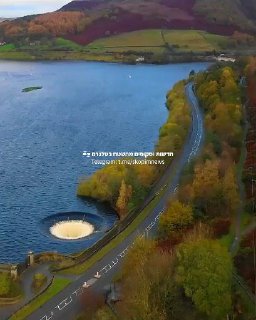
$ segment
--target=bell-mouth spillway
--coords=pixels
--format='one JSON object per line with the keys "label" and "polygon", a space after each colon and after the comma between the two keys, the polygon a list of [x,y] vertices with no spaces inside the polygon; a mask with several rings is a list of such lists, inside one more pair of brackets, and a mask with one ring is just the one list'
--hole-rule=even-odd
{"label": "bell-mouth spillway", "polygon": [[111,227],[108,222],[104,217],[97,214],[85,212],[65,212],[51,215],[41,220],[41,230],[43,234],[47,236],[55,242],[53,243],[58,243],[59,241],[69,243],[92,243],[96,241],[106,233]]}
{"label": "bell-mouth spillway", "polygon": [[56,223],[50,227],[50,233],[55,237],[64,240],[76,240],[84,238],[90,235],[94,232],[94,226],[88,222],[87,222],[83,220],[68,220],[66,221],[60,221]]}

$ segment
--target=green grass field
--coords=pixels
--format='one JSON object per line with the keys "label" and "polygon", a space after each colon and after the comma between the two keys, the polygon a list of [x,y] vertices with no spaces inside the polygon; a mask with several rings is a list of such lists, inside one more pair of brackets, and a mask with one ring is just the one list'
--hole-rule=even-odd
{"label": "green grass field", "polygon": [[126,33],[97,40],[91,43],[87,47],[88,50],[99,52],[105,52],[107,51],[117,53],[121,53],[129,51],[142,52],[148,52],[159,53],[163,52],[164,48],[164,44],[163,40],[161,36],[161,30],[155,29],[157,30],[151,29],[153,30],[145,30]]}
{"label": "green grass field", "polygon": [[164,34],[165,39],[170,46],[177,46],[179,51],[190,51],[201,52],[217,50],[221,49],[221,46],[228,41],[227,37],[211,34],[202,31],[192,30],[186,30],[188,31],[180,30],[173,30],[169,31],[165,31]]}
{"label": "green grass field", "polygon": [[[153,29],[151,30],[144,30],[121,34],[122,35],[113,36],[97,40],[91,43],[87,48],[99,50],[104,50],[109,49],[121,52],[130,50],[151,51],[162,50],[165,44],[161,34],[161,29]],[[174,46],[179,51],[190,51],[201,52],[218,50],[228,43],[228,39],[227,37],[196,30],[164,30],[163,32],[165,40],[171,47]]]}
{"label": "green grass field", "polygon": [[131,32],[105,38],[100,39],[93,42],[87,47],[92,48],[116,47],[122,46],[123,47],[136,46],[140,47],[141,46],[163,46],[164,44],[163,40],[161,36],[161,30],[155,29],[157,30],[154,29],[150,30],[146,30]]}
{"label": "green grass field", "polygon": [[27,318],[27,317],[54,296],[66,287],[71,281],[67,279],[54,278],[52,285],[41,295],[23,308],[12,316],[9,320],[23,320]]}
{"label": "green grass field", "polygon": [[79,45],[79,44],[73,42],[69,40],[67,40],[63,38],[56,38],[55,41],[54,47],[55,46],[59,49],[63,48],[66,49],[77,50],[81,50],[85,47]]}
{"label": "green grass field", "polygon": [[13,44],[5,44],[7,45],[0,46],[0,52],[7,52],[11,51],[15,49],[15,45]]}
{"label": "green grass field", "polygon": [[227,36],[223,36],[209,33],[202,31],[198,31],[203,38],[205,38],[205,40],[211,44],[216,48],[219,49],[226,48],[229,44],[229,38]]}

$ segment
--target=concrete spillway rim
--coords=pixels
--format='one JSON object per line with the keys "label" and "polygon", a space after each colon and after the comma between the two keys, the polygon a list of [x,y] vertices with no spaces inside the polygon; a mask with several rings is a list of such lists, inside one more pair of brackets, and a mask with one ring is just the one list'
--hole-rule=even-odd
{"label": "concrete spillway rim", "polygon": [[76,240],[84,238],[90,235],[94,232],[94,226],[91,224],[85,221],[81,220],[64,220],[66,221],[61,221],[56,223],[52,226],[50,228],[50,233],[55,237],[62,240]]}

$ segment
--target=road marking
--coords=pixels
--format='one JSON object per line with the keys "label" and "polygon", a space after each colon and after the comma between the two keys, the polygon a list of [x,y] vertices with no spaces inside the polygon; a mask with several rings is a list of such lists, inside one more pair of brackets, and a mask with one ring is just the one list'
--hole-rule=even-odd
{"label": "road marking", "polygon": [[47,315],[43,316],[40,320],[49,320],[53,318],[54,313],[51,311],[51,315],[49,318]]}
{"label": "road marking", "polygon": [[73,300],[71,296],[70,296],[66,298],[55,307],[56,309],[57,307],[59,311],[61,311],[67,306],[71,303],[72,303]]}
{"label": "road marking", "polygon": [[[131,247],[133,246],[134,242],[129,246],[128,246],[112,260],[112,262],[104,266],[101,270],[96,272],[102,276],[106,274],[112,269],[121,261],[120,258],[123,259],[126,255]],[[149,224],[143,231],[143,232],[138,234],[139,237],[143,237],[147,236],[149,231],[156,225],[161,216],[164,212],[164,209],[162,209]],[[62,311],[64,309],[74,301],[74,300],[71,296],[66,298],[62,301],[54,308],[58,310],[58,311]],[[72,293],[72,295],[73,295],[77,298],[83,293],[85,289],[81,286]],[[52,319],[54,315],[54,311],[51,311],[51,316],[49,317],[46,315],[39,320],[48,320]],[[88,281],[89,283],[90,281],[90,286],[94,284],[94,283],[98,280],[93,278]],[[178,188],[179,184],[175,187]]]}
{"label": "road marking", "polygon": [[[192,147],[192,149],[188,157],[188,162],[190,162],[192,157],[195,156],[198,151],[202,138],[203,125],[199,118],[199,109],[197,105],[197,100],[192,98],[192,102],[196,111],[196,118],[198,130],[194,141]],[[116,258],[110,263],[105,266],[99,271],[96,273],[101,274],[105,275],[120,262],[119,258],[123,259],[126,255],[129,249],[134,245],[134,241],[130,246],[126,247],[122,252],[118,254]],[[162,209],[150,224],[145,228],[143,232],[138,234],[139,237],[143,237],[147,236],[149,231],[156,225],[161,215],[165,212]],[[55,307],[60,311],[62,310],[73,302],[72,295],[64,300]],[[84,292],[84,288],[80,287],[75,291],[72,294],[78,297]],[[52,319],[54,315],[54,311],[51,311],[51,316],[49,317],[46,315],[39,320],[48,320]],[[174,190],[174,193],[176,193],[178,189],[179,185],[177,185]],[[95,278],[93,283],[92,281],[92,285],[97,281]],[[193,113],[192,116],[193,118]]]}
{"label": "road marking", "polygon": [[124,258],[128,251],[129,247],[128,247],[118,255],[122,258]]}
{"label": "road marking", "polygon": [[73,294],[77,296],[75,297],[79,297],[83,292],[83,287],[79,287],[79,288],[72,293]]}

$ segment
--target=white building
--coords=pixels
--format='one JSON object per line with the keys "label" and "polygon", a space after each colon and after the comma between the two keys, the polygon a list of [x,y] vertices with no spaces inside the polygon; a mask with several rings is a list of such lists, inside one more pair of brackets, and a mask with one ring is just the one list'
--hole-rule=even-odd
{"label": "white building", "polygon": [[140,63],[145,61],[145,59],[142,55],[140,58],[139,56],[136,60],[136,63]]}
{"label": "white building", "polygon": [[224,54],[220,54],[216,59],[217,61],[222,62],[231,62],[233,63],[237,60],[234,58],[225,56]]}

